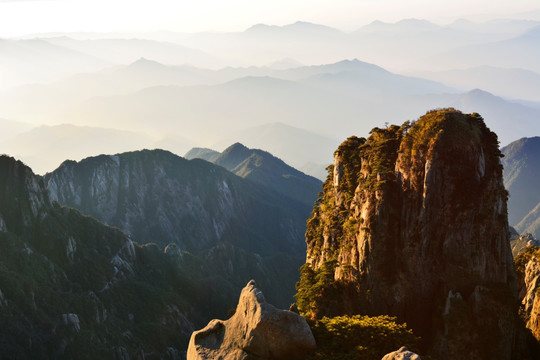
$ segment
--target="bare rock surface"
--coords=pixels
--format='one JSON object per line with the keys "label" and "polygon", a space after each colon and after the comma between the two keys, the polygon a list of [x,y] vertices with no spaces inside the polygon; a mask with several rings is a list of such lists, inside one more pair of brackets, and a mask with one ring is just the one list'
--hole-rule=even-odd
{"label": "bare rock surface", "polygon": [[527,327],[535,338],[540,342],[540,247],[532,246],[526,250],[516,258],[516,270],[518,277],[519,296],[521,303],[521,316]]}
{"label": "bare rock surface", "polygon": [[421,360],[420,356],[417,354],[408,350],[407,347],[402,347],[398,350],[393,352],[386,355],[381,359],[383,360]]}
{"label": "bare rock surface", "polygon": [[187,353],[187,360],[209,360],[213,359],[234,360],[281,360],[286,359],[290,360],[301,359],[316,349],[316,344],[312,333],[305,319],[296,313],[285,310],[280,310],[267,303],[262,292],[257,288],[255,283],[252,279],[242,291],[235,313],[228,321],[213,320],[204,328],[192,334]]}

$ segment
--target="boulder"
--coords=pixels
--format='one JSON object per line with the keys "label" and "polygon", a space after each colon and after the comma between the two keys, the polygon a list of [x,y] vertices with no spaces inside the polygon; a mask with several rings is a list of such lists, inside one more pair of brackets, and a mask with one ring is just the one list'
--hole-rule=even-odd
{"label": "boulder", "polygon": [[421,360],[420,356],[408,350],[407,347],[402,346],[399,350],[398,350],[388,354],[383,357],[382,360]]}
{"label": "boulder", "polygon": [[239,360],[278,360],[286,359],[290,360],[301,359],[315,350],[316,345],[312,332],[305,319],[294,312],[278,309],[266,302],[262,292],[257,288],[255,283],[252,279],[242,291],[235,313],[229,320],[212,320],[204,329],[192,333],[187,354],[187,360],[205,360],[216,359]]}

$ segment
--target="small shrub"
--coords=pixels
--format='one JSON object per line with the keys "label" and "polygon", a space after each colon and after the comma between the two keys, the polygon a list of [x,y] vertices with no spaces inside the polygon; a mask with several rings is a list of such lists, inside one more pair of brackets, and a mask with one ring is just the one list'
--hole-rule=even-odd
{"label": "small shrub", "polygon": [[380,359],[386,354],[405,346],[414,351],[419,340],[406,325],[396,323],[396,318],[385,315],[374,317],[356,315],[352,316],[339,316],[332,318],[324,317],[314,325],[312,329],[318,345],[317,352],[308,360],[365,360]]}

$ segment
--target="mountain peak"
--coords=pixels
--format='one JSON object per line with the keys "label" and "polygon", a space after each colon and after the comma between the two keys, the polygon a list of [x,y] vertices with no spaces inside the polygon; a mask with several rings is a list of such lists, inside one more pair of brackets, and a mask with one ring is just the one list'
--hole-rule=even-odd
{"label": "mountain peak", "polygon": [[150,68],[163,67],[166,66],[156,61],[148,59],[144,57],[141,57],[129,65],[129,67],[134,68]]}
{"label": "mountain peak", "polygon": [[248,148],[239,142],[236,142],[224,150],[224,152],[231,151],[249,150]]}
{"label": "mountain peak", "polygon": [[225,149],[221,154],[217,160],[217,163],[220,165],[230,169],[235,167],[243,161],[250,155],[252,151],[241,143],[237,142]]}
{"label": "mountain peak", "polygon": [[[306,265],[317,273],[329,271],[330,284],[314,295],[314,287],[304,286],[297,296],[300,311],[314,318],[360,312],[366,315],[388,314],[398,317],[399,322],[405,322],[422,338],[434,357],[440,358],[442,354],[461,353],[460,357],[469,357],[468,349],[481,349],[474,339],[465,350],[452,334],[461,333],[462,326],[470,330],[472,339],[495,335],[503,338],[514,329],[502,329],[497,325],[502,321],[513,321],[513,299],[516,295],[506,210],[506,193],[502,180],[502,169],[496,135],[489,130],[478,114],[465,114],[455,109],[432,110],[413,123],[372,129],[369,138],[350,137],[336,150],[333,171],[323,186],[323,194],[314,208],[312,218],[307,222],[306,241],[308,245]],[[506,291],[507,297],[489,296],[495,283]],[[476,329],[474,324],[485,321],[492,313],[494,318],[492,325]],[[512,345],[508,342],[498,344],[497,353],[508,353]],[[477,350],[476,358],[490,358],[481,350]],[[445,348],[438,347],[442,338],[446,338]],[[437,306],[450,303],[444,311]],[[303,301],[307,292],[311,302]],[[306,283],[307,277],[303,276],[300,282]],[[329,299],[342,299],[338,303]]]}
{"label": "mountain peak", "polygon": [[0,155],[0,223],[9,230],[14,231],[21,231],[33,221],[37,219],[41,212],[50,205],[50,200],[42,179],[38,176],[34,174],[30,168],[20,161],[6,155]]}

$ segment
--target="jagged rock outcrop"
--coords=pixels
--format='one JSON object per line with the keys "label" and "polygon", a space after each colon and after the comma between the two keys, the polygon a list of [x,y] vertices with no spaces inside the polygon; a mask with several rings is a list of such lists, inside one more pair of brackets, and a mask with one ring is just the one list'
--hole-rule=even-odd
{"label": "jagged rock outcrop", "polygon": [[420,356],[419,355],[408,350],[407,347],[401,347],[401,348],[394,352],[388,354],[383,357],[382,360],[421,360]]}
{"label": "jagged rock outcrop", "polygon": [[464,114],[452,109],[430,111],[414,123],[372,130],[369,139],[351,137],[336,150],[333,171],[323,186],[325,192],[314,209],[306,234],[308,249],[297,298],[301,312],[316,318],[355,313],[370,315],[390,314],[407,323],[423,341],[423,350],[435,358],[512,359],[516,333],[515,305],[517,300],[516,282],[510,247],[506,205],[507,195],[503,182],[497,136],[488,129],[479,114]]}
{"label": "jagged rock outcrop", "polygon": [[194,332],[191,337],[187,355],[187,360],[209,360],[213,359],[244,360],[281,360],[286,359],[291,360],[302,359],[315,349],[316,344],[312,333],[305,319],[294,312],[283,310],[279,310],[267,303],[261,291],[257,289],[254,281],[250,281],[242,291],[235,313],[228,321],[212,320],[204,329]]}
{"label": "jagged rock outcrop", "polygon": [[518,282],[519,296],[521,303],[520,310],[522,318],[526,324],[526,327],[531,330],[533,336],[540,342],[540,247],[533,245],[528,247],[519,255],[515,259],[516,269]]}

